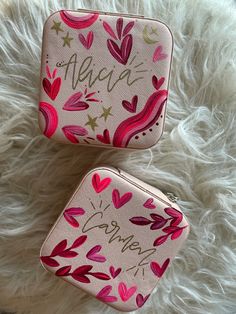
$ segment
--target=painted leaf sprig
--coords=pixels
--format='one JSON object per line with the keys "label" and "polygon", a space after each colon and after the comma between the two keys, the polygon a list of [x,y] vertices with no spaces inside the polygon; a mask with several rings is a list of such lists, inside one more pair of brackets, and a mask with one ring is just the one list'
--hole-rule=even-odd
{"label": "painted leaf sprig", "polygon": [[77,268],[73,271],[71,273],[71,268],[73,268],[69,265],[70,266],[65,266],[61,268],[58,269],[55,274],[58,276],[70,276],[75,280],[84,283],[89,283],[91,282],[89,277],[87,276],[92,276],[98,279],[103,280],[110,280],[110,276],[102,272],[92,272],[93,266],[91,265],[83,265]]}
{"label": "painted leaf sprig", "polygon": [[131,34],[129,34],[132,29],[134,25],[134,21],[129,22],[124,28],[124,20],[123,18],[119,18],[117,19],[116,28],[116,33],[108,23],[104,21],[103,26],[105,30],[112,38],[107,40],[107,46],[109,51],[114,58],[120,63],[126,65],[128,61],[132,49],[133,43],[133,38]]}
{"label": "painted leaf sprig", "polygon": [[82,235],[75,240],[71,246],[67,247],[67,240],[65,239],[58,243],[54,248],[49,256],[41,256],[40,258],[43,263],[51,267],[56,267],[60,266],[59,262],[54,258],[58,256],[61,257],[68,258],[72,258],[75,257],[79,254],[73,249],[76,249],[80,247],[87,239],[87,237],[86,235]]}

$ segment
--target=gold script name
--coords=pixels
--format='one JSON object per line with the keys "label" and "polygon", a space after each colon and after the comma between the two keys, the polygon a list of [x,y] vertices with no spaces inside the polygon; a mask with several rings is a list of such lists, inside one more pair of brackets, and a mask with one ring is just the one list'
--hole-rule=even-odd
{"label": "gold script name", "polygon": [[76,52],[69,58],[68,62],[57,62],[56,66],[60,68],[65,67],[65,74],[64,79],[66,80],[69,75],[72,79],[72,89],[76,89],[79,83],[88,80],[88,86],[91,87],[98,81],[107,81],[106,87],[108,92],[111,92],[117,85],[121,81],[125,81],[129,87],[139,80],[143,79],[143,76],[134,77],[135,75],[131,68],[127,68],[117,75],[115,75],[115,70],[110,70],[105,67],[99,70],[95,73],[93,61],[93,57],[91,56],[86,57],[81,63],[81,65],[78,61],[78,57]]}
{"label": "gold script name", "polygon": [[[86,221],[82,229],[82,232],[85,233],[95,229],[100,229],[104,231],[105,235],[109,235],[108,243],[111,243],[115,241],[119,243],[122,243],[121,252],[122,253],[123,253],[128,250],[132,251],[136,251],[137,254],[141,256],[142,259],[139,262],[136,266],[143,266],[148,264],[149,262],[146,260],[157,251],[156,250],[155,248],[146,249],[146,250],[142,249],[142,248],[139,242],[134,240],[134,235],[130,235],[126,237],[120,235],[120,227],[117,221],[113,220],[108,224],[109,223],[101,223],[101,221],[103,218],[103,212],[97,212],[89,217]],[[99,221],[100,223],[98,223],[98,219]]]}

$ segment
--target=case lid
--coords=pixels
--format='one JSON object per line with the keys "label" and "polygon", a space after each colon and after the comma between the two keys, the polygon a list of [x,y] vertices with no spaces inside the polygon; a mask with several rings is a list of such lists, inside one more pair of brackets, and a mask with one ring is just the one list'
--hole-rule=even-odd
{"label": "case lid", "polygon": [[169,28],[164,24],[156,20],[134,17],[111,15],[105,13],[63,10],[52,14],[45,23],[43,37],[41,68],[41,85],[39,109],[39,124],[42,131],[47,137],[66,143],[123,148],[143,149],[153,146],[159,139],[163,131],[168,84],[172,51],[172,38]]}
{"label": "case lid", "polygon": [[150,193],[147,183],[142,187],[142,181],[136,179],[130,175],[126,176],[125,172],[120,173],[111,168],[95,168],[87,174],[84,178],[50,232],[41,249],[41,261],[45,268],[67,281],[91,294],[100,300],[122,311],[131,311],[141,307],[146,301],[187,237],[189,230],[188,222],[177,205],[168,201],[161,191],[152,187]]}

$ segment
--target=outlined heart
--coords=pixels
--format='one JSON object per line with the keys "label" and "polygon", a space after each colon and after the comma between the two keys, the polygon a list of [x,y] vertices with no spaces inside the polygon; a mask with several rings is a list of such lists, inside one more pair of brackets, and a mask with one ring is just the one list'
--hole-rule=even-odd
{"label": "outlined heart", "polygon": [[157,90],[161,89],[160,88],[163,84],[165,80],[164,76],[163,78],[162,76],[158,81],[158,79],[155,75],[152,77],[152,81],[153,87]]}
{"label": "outlined heart", "polygon": [[153,198],[148,198],[150,199],[147,199],[143,205],[145,208],[151,209],[155,209],[156,207],[154,203],[153,204],[154,200]]}
{"label": "outlined heart", "polygon": [[105,262],[106,260],[106,258],[102,255],[98,254],[98,252],[100,252],[102,248],[101,245],[97,245],[93,247],[86,255],[86,257],[90,260],[95,261],[101,263]]}
{"label": "outlined heart", "polygon": [[124,65],[126,65],[128,61],[131,51],[133,43],[133,40],[132,35],[129,34],[124,37],[121,43],[121,44],[120,48],[112,39],[108,39],[107,41],[107,45],[108,49],[113,57],[120,63]]}
{"label": "outlined heart", "polygon": [[101,179],[98,173],[95,173],[92,178],[92,183],[93,187],[96,192],[96,193],[100,193],[101,192],[108,187],[112,180],[110,179],[112,178],[107,177],[102,180]]}
{"label": "outlined heart", "polygon": [[93,43],[94,37],[94,35],[92,31],[90,31],[87,35],[85,39],[85,37],[81,32],[78,36],[78,37],[80,41],[85,48],[89,50],[91,47]]}
{"label": "outlined heart", "polygon": [[60,90],[61,84],[61,78],[59,77],[55,79],[51,85],[51,82],[46,78],[44,78],[42,83],[43,85],[44,90],[47,94],[52,100],[55,100]]}
{"label": "outlined heart", "polygon": [[142,307],[149,297],[151,295],[149,294],[145,296],[141,295],[143,294],[138,294],[136,297],[136,303],[139,308]]}
{"label": "outlined heart", "polygon": [[113,279],[117,277],[120,273],[122,269],[120,268],[115,269],[114,266],[110,266],[109,270],[111,275]]}
{"label": "outlined heart", "polygon": [[111,143],[109,131],[108,129],[105,129],[103,133],[103,135],[99,134],[97,135],[97,139],[101,142],[105,144],[109,144]]}
{"label": "outlined heart", "polygon": [[161,278],[164,273],[166,270],[170,262],[170,260],[171,259],[167,258],[162,265],[161,267],[157,262],[152,262],[150,263],[150,267],[153,273],[159,278]]}
{"label": "outlined heart", "polygon": [[128,111],[132,113],[135,113],[137,108],[138,98],[138,96],[136,95],[132,98],[131,102],[127,101],[128,100],[123,100],[122,102],[122,106]]}
{"label": "outlined heart", "polygon": [[121,282],[120,284],[119,282],[118,291],[122,301],[125,302],[129,300],[133,295],[136,292],[137,288],[136,286],[133,286],[129,288],[127,288],[126,284],[123,282]]}
{"label": "outlined heart", "polygon": [[69,224],[74,227],[77,228],[79,227],[79,223],[74,217],[83,215],[85,214],[85,210],[82,208],[77,207],[79,208],[71,207],[73,208],[69,208],[64,211],[63,214],[64,217]]}
{"label": "outlined heart", "polygon": [[109,295],[112,290],[112,286],[110,285],[108,285],[106,286],[100,290],[98,294],[96,295],[96,299],[97,298],[102,301],[106,303],[111,302],[115,302],[117,301],[117,297],[115,296]]}
{"label": "outlined heart", "polygon": [[168,55],[167,54],[163,52],[163,48],[162,45],[159,45],[155,50],[153,56],[153,62],[155,62],[163,60],[166,58],[167,58]]}
{"label": "outlined heart", "polygon": [[128,202],[129,202],[132,197],[132,193],[131,192],[127,192],[121,196],[120,197],[120,193],[118,189],[114,189],[112,193],[112,200],[115,207],[117,209],[123,206]]}

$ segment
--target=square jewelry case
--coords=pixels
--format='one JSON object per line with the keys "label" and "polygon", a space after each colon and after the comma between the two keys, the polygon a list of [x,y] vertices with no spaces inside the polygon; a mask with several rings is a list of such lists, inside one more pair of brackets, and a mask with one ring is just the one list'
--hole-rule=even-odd
{"label": "square jewelry case", "polygon": [[105,12],[92,12],[63,10],[53,13],[47,20],[44,27],[42,49],[39,112],[39,124],[44,135],[60,142],[94,146],[140,149],[149,148],[157,143],[163,132],[173,42],[171,33],[168,27],[159,21],[138,16],[119,15]]}
{"label": "square jewelry case", "polygon": [[133,311],[143,306],[174,257],[182,246],[189,233],[189,226],[187,221],[177,204],[172,202],[159,190],[147,184],[120,170],[114,168],[100,167],[92,170],[85,175],[82,181],[49,233],[41,249],[40,256],[42,265],[57,276],[89,293],[98,299],[121,311]]}

